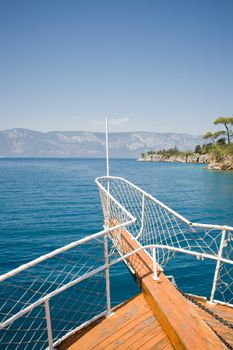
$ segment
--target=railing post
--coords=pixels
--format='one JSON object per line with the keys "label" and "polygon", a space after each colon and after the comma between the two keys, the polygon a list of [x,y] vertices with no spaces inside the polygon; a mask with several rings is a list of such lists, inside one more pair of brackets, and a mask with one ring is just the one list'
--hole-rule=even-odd
{"label": "railing post", "polygon": [[111,303],[110,286],[110,279],[109,266],[109,262],[108,245],[108,232],[106,232],[104,236],[104,248],[105,266],[105,270],[106,288],[106,292],[107,310],[107,315],[108,317],[111,313]]}
{"label": "railing post", "polygon": [[45,308],[46,322],[47,326],[48,342],[49,346],[48,349],[50,350],[54,350],[53,343],[52,330],[51,321],[50,312],[49,301],[48,299],[44,301]]}
{"label": "railing post", "polygon": [[153,248],[153,279],[155,280],[159,280],[159,278],[157,273],[157,269],[156,254],[156,248]]}
{"label": "railing post", "polygon": [[140,237],[143,232],[144,226],[144,220],[145,204],[145,196],[143,192],[142,197],[142,206],[141,221],[141,226],[140,231],[136,237],[132,239],[136,239],[136,240]]}
{"label": "railing post", "polygon": [[220,267],[222,255],[225,239],[226,234],[226,230],[224,229],[223,229],[219,248],[218,253],[218,259],[216,265],[215,271],[212,288],[210,299],[210,303],[213,303],[214,299],[215,291],[216,291],[217,283],[218,280]]}

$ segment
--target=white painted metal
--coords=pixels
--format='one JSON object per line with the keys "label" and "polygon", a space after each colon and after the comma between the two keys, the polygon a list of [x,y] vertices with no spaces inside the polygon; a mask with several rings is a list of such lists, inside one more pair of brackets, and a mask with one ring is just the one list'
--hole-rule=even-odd
{"label": "white painted metal", "polygon": [[223,230],[223,229],[231,231],[233,231],[233,227],[225,225],[221,226],[222,225],[205,224],[201,223],[192,223],[190,224],[194,227],[204,228],[211,229]]}
{"label": "white painted metal", "polygon": [[[192,223],[182,216],[167,206],[163,203],[158,200],[149,194],[145,191],[140,188],[127,180],[123,178],[114,176],[110,176],[107,178],[111,179],[120,180],[126,183],[131,186],[139,192],[143,194],[148,198],[154,201],[160,205],[160,206],[169,211],[175,216],[179,218],[188,224],[191,225]],[[101,179],[107,179],[106,176],[101,176],[103,177],[98,177],[96,180],[96,182],[98,186],[101,185],[100,182]]]}
{"label": "white painted metal", "polygon": [[106,118],[105,121],[105,126],[106,142],[106,172],[108,178],[109,176],[109,148],[108,133],[108,118]]}
{"label": "white painted metal", "polygon": [[214,304],[218,304],[223,305],[228,307],[233,308],[233,304],[229,303],[228,303],[214,299],[213,302]]}
{"label": "white painted metal", "polygon": [[0,324],[0,329],[4,328],[13,322],[20,317],[24,315],[36,307],[55,296],[56,295],[81,282],[88,278],[89,278],[104,270],[105,270],[105,265],[103,265],[96,269],[95,269],[76,279],[75,279],[61,287],[48,294],[20,311]]}
{"label": "white painted metal", "polygon": [[149,199],[150,199],[171,213],[178,218],[192,227],[208,228],[211,229],[211,228],[216,229],[222,230],[225,229],[229,231],[233,231],[233,227],[224,225],[203,224],[201,223],[193,223],[163,203],[148,193],[124,178],[113,176],[105,177],[107,176],[101,176],[103,177],[98,177],[95,181],[99,187],[104,188],[101,183],[101,179],[107,179],[107,178],[115,180],[119,180],[125,183],[126,183],[139,192],[143,194]]}
{"label": "white painted metal", "polygon": [[[212,260],[218,261],[218,257],[210,254],[201,253],[193,251],[186,250],[181,248],[172,247],[164,245],[158,245],[160,244],[156,245],[148,245],[142,246],[137,249],[120,257],[111,261],[110,266],[111,266],[135,254],[141,250],[148,249],[158,248],[165,249],[176,252],[181,253],[182,253],[193,256],[198,256],[202,258],[208,258]],[[221,258],[220,261],[221,262],[227,263],[233,265],[233,261],[227,259]]]}
{"label": "white painted metal", "polygon": [[[108,179],[109,177],[109,173],[110,169],[109,164],[109,146],[108,129],[108,118],[105,119],[106,124],[105,124],[106,142],[105,146],[106,150],[106,173]],[[108,228],[109,226],[109,217],[110,203],[110,199],[109,195],[110,191],[110,187],[109,180],[107,180],[107,190],[108,194],[107,199],[107,221],[106,223]]]}
{"label": "white painted metal", "polygon": [[[17,319],[24,315],[39,305],[46,302],[54,296],[66,290],[72,286],[106,269],[106,265],[104,264],[98,268],[78,278],[67,284],[48,294],[44,297],[33,303],[13,316],[8,319],[0,325],[1,329],[5,328]],[[218,257],[207,254],[200,253],[163,245],[148,245],[146,246],[142,246],[137,249],[114,260],[109,263],[109,267],[114,265],[122,261],[135,254],[141,250],[151,248],[155,251],[155,248],[161,248],[179,252],[184,253],[190,255],[201,256],[215,260],[219,261],[223,261],[227,263],[233,264],[233,261],[226,259],[224,259],[219,256]],[[156,263],[155,252],[153,256],[154,257],[153,261],[154,267]],[[157,268],[154,269],[155,274],[154,276],[156,280]],[[111,229],[116,229],[115,227]],[[110,310],[107,310],[107,314],[108,312]],[[119,224],[118,227],[119,229]]]}
{"label": "white painted metal", "polygon": [[46,320],[47,328],[48,338],[49,350],[54,350],[53,343],[52,328],[51,324],[50,309],[49,304],[49,300],[47,300],[49,299],[45,300],[44,304],[45,308]]}
{"label": "white painted metal", "polygon": [[[9,278],[14,276],[19,273],[44,261],[53,257],[63,252],[71,249],[80,245],[88,242],[94,239],[98,238],[102,236],[106,233],[106,229],[99,232],[79,240],[71,243],[65,246],[55,250],[50,253],[43,255],[40,257],[20,266],[17,268],[2,275],[0,275],[0,282],[1,282]],[[135,219],[131,220],[108,229],[107,231],[109,232],[113,231],[122,227],[125,227],[131,224],[135,221]],[[124,208],[121,205],[122,209]],[[125,213],[128,215],[128,212]]]}
{"label": "white painted metal", "polygon": [[94,234],[86,237],[77,241],[71,243],[61,248],[59,248],[55,250],[50,253],[43,255],[38,258],[35,259],[30,262],[26,263],[15,269],[2,275],[0,275],[0,283],[8,278],[12,277],[21,272],[40,263],[57,255],[61,253],[70,249],[99,237],[103,235],[105,231],[104,230]]}
{"label": "white painted metal", "polygon": [[[130,224],[131,224],[137,221],[135,217],[125,208],[114,198],[111,194],[98,180],[102,178],[98,178],[94,180],[98,186],[100,190],[104,192],[106,196],[109,196],[110,200],[114,202],[118,207],[120,209],[126,214],[131,221]],[[102,177],[105,178],[107,180],[111,178],[112,177]],[[127,225],[129,225],[128,223]]]}
{"label": "white painted metal", "polygon": [[[4,328],[20,317],[27,313],[39,305],[50,299],[56,295],[66,290],[74,285],[83,281],[88,278],[89,278],[106,269],[106,265],[104,264],[98,268],[91,271],[59,288],[33,303],[5,321],[0,324],[0,329]],[[178,252],[194,256],[199,256],[226,263],[233,265],[233,261],[231,260],[221,258],[217,256],[187,250],[179,248],[171,247],[164,245],[145,245],[147,246],[142,246],[137,249],[118,258],[113,260],[109,263],[109,267],[110,267],[122,261],[135,254],[141,250],[152,248],[160,248]]]}
{"label": "white painted metal", "polygon": [[107,310],[107,315],[109,316],[111,313],[111,302],[110,287],[110,283],[109,266],[109,262],[108,245],[108,232],[106,232],[104,236],[104,247],[105,265],[105,270],[106,288],[106,292]]}
{"label": "white painted metal", "polygon": [[[195,251],[185,250],[185,249],[168,246],[159,244],[155,245],[151,244],[152,245],[146,245],[141,247],[134,251],[132,252],[135,253],[138,251],[145,249],[153,248],[157,248],[165,249],[179,253],[181,253],[193,256],[200,257],[201,259],[199,260],[203,260],[203,258],[206,258],[217,261],[220,260],[220,262],[223,262],[228,264],[233,265],[233,260],[232,260],[221,258],[219,260],[218,256],[213,255],[204,253],[200,253]],[[125,257],[126,259],[126,256]]]}
{"label": "white painted metal", "polygon": [[144,214],[145,210],[145,196],[146,195],[142,194],[142,207],[141,222],[141,228],[139,234],[134,238],[137,240],[142,235],[144,227],[144,216],[145,212]]}
{"label": "white painted metal", "polygon": [[225,228],[222,232],[221,240],[219,249],[218,254],[216,266],[213,282],[213,284],[210,299],[210,303],[213,303],[215,293],[217,284],[217,282],[219,274],[220,267],[222,255],[224,243],[225,241],[226,232]]}

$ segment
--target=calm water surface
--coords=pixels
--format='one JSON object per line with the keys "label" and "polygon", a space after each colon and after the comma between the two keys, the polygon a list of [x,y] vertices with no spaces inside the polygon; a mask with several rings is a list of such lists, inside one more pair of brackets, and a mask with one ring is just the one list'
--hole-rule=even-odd
{"label": "calm water surface", "polygon": [[[105,160],[99,159],[0,159],[0,273],[3,273],[56,248],[102,229],[102,214],[97,186],[94,181],[96,177],[105,174]],[[198,221],[203,223],[224,224],[233,225],[233,173],[227,172],[208,171],[203,165],[193,165],[166,163],[145,163],[132,160],[111,160],[110,174],[121,176],[138,185],[192,221]],[[192,264],[188,258],[187,263],[181,262],[175,267],[170,263],[166,271],[175,275],[178,284],[187,291],[207,294],[206,279],[199,275],[199,269],[192,269]],[[135,285],[129,273],[122,264],[113,269],[112,288],[114,303],[118,302],[129,296],[133,295],[136,291]],[[208,264],[204,265],[203,272],[209,282],[212,276]]]}

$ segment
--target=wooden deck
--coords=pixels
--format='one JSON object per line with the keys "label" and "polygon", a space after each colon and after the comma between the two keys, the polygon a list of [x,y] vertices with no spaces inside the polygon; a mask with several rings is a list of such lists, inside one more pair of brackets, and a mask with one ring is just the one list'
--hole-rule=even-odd
{"label": "wooden deck", "polygon": [[[128,258],[127,262],[135,272],[135,276],[141,286],[142,294],[119,306],[110,317],[99,320],[81,331],[63,343],[58,349],[61,350],[68,349],[73,350],[80,349],[84,350],[95,349],[136,349],[155,349],[162,350],[175,349],[179,350],[183,349],[192,350],[222,350],[227,348],[222,340],[225,340],[233,348],[233,331],[227,327],[208,313],[195,305],[182,295],[178,291],[160,270],[159,274],[160,282],[152,280],[153,266],[151,258],[147,255],[145,251],[141,250],[136,254]],[[122,230],[120,238],[117,231],[118,239],[118,247],[124,255],[139,247],[138,243],[126,230]],[[233,318],[233,309],[225,306],[207,304],[206,301],[197,299],[225,319],[232,322]],[[216,334],[220,335],[220,339]]]}
{"label": "wooden deck", "polygon": [[158,321],[148,305],[143,295],[140,294],[116,309],[110,317],[104,319],[93,327],[89,328],[81,337],[77,340],[77,336],[65,343],[59,347],[59,350],[67,349],[72,350],[89,350],[93,349],[104,350],[110,350],[117,349],[121,350],[126,349],[143,349],[157,349],[170,350],[174,349]]}

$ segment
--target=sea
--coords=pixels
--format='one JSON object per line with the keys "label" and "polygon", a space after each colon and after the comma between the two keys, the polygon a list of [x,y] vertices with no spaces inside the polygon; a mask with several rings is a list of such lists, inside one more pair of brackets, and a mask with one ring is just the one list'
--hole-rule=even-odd
{"label": "sea", "polygon": [[[12,159],[1,158],[0,163],[0,274],[4,273],[9,271],[57,248],[103,229],[103,218],[98,189],[95,183],[95,178],[106,174],[105,159]],[[110,159],[110,174],[123,177],[137,185],[191,221],[198,222],[233,226],[233,172],[228,172],[207,170],[206,165],[169,163],[138,162],[134,159]],[[184,259],[176,265],[171,262],[165,269],[165,273],[174,276],[178,286],[187,292],[196,293],[208,296],[210,289],[210,283],[213,273],[207,263],[200,276],[200,268],[192,268],[190,261]],[[113,306],[138,293],[138,287],[125,265],[120,263],[111,272],[111,291]]]}

